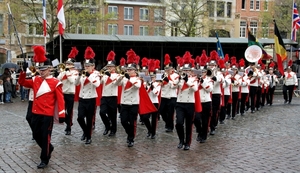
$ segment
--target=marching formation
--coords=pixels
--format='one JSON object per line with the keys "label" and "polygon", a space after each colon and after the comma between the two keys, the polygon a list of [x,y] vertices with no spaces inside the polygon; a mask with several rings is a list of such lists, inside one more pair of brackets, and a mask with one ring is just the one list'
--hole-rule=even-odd
{"label": "marching formation", "polygon": [[92,144],[92,132],[95,127],[96,107],[100,106],[99,114],[105,128],[102,134],[112,137],[117,134],[117,115],[119,111],[121,123],[127,135],[127,147],[134,147],[138,115],[149,131],[144,135],[151,139],[155,139],[158,120],[163,119],[166,133],[171,133],[176,130],[179,141],[177,148],[186,150],[190,149],[192,138],[193,126],[196,126],[197,140],[200,144],[206,142],[208,135],[215,135],[218,123],[224,124],[225,119],[235,120],[237,114],[244,116],[249,109],[253,114],[266,105],[272,106],[274,91],[279,80],[283,80],[284,103],[291,103],[294,87],[298,85],[297,75],[291,71],[290,61],[284,74],[279,78],[274,74],[275,66],[274,61],[267,66],[260,60],[254,62],[247,60],[250,65],[246,66],[243,58],[237,61],[236,57],[231,57],[227,54],[222,60],[216,51],[211,51],[208,57],[203,49],[202,55],[194,58],[188,51],[181,57],[176,57],[176,67],[169,55],[165,53],[164,62],[164,68],[160,70],[160,60],[143,57],[140,64],[140,57],[131,49],[126,52],[127,59],[122,57],[118,66],[115,60],[116,53],[110,51],[107,57],[107,65],[99,71],[95,70],[95,53],[91,47],[87,47],[84,56],[83,70],[74,69],[78,52],[77,48],[73,47],[66,62],[58,65],[56,70],[60,73],[54,78],[52,74],[53,67],[45,56],[44,47],[36,46],[34,50],[34,61],[35,65],[28,68],[28,64],[24,62],[23,69],[31,74],[26,78],[26,71],[20,73],[19,84],[30,89],[31,97],[26,118],[32,130],[33,138],[41,148],[41,162],[37,168],[44,168],[49,162],[54,147],[50,144],[53,121],[66,124],[65,135],[71,135],[73,122],[73,109],[74,101],[78,101],[78,110],[77,121],[82,130],[81,140],[88,144]]}

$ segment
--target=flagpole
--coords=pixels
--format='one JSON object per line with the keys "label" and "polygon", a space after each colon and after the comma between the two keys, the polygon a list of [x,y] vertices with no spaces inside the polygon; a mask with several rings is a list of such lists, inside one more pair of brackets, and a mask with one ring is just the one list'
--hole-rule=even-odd
{"label": "flagpole", "polygon": [[[293,22],[294,8],[294,2],[295,4],[294,0],[293,0],[292,7],[292,13],[291,17],[292,15],[291,20],[291,40],[293,40],[293,28],[294,30],[293,26]],[[290,45],[290,57],[292,60],[292,45]]]}
{"label": "flagpole", "polygon": [[62,61],[62,41],[61,34],[59,34],[60,46],[60,63],[64,63]]}

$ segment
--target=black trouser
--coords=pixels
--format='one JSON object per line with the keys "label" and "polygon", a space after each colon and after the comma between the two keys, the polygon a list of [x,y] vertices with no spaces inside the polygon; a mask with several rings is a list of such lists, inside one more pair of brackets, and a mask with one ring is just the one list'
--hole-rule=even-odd
{"label": "black trouser", "polygon": [[273,88],[269,88],[269,89],[266,96],[267,104],[268,104],[272,105],[273,101],[274,92],[275,90],[275,86],[271,87]]}
{"label": "black trouser", "polygon": [[34,128],[32,124],[32,115],[33,117],[32,112],[32,107],[33,101],[29,101],[28,104],[27,112],[26,115],[26,119],[29,125],[32,132],[32,138],[33,136],[33,128]]}
{"label": "black trouser", "polygon": [[137,119],[138,111],[139,106],[137,105],[128,105],[122,104],[121,107],[120,118],[121,116],[121,123],[127,134],[127,140],[130,142],[134,142],[134,138],[135,138],[137,124],[136,123]]}
{"label": "black trouser", "polygon": [[[158,112],[154,112],[149,114],[140,115],[142,120],[144,123],[148,131],[149,134],[150,132],[152,136],[156,135],[156,131],[158,119]],[[154,103],[154,105],[158,110],[158,103]],[[150,121],[150,116],[151,118],[151,124]]]}
{"label": "black trouser", "polygon": [[176,103],[177,98],[169,98],[171,99],[165,98],[161,98],[161,104],[160,102],[159,112],[163,119],[165,123],[165,128],[168,129],[173,130],[174,128],[174,114]]}
{"label": "black trouser", "polygon": [[[96,104],[96,100],[95,98],[85,99],[79,98],[78,111],[78,116],[77,120],[79,124],[83,131],[83,132],[87,139],[91,139],[92,132],[93,118],[95,116]],[[85,120],[86,117],[86,122]]]}
{"label": "black trouser", "polygon": [[33,136],[35,140],[42,150],[40,156],[41,161],[47,164],[48,164],[50,157],[50,153],[51,147],[53,150],[53,145],[50,143],[53,126],[53,116],[48,116],[36,114],[32,114],[32,121],[31,121],[33,128]]}
{"label": "black trouser", "polygon": [[267,89],[265,87],[263,90],[262,88],[261,97],[261,106],[264,106],[265,104],[266,97],[267,93]]}
{"label": "black trouser", "polygon": [[[220,119],[219,117],[220,121],[224,121],[226,117],[226,113],[228,113],[226,111],[228,106],[228,102],[230,97],[230,95],[224,95],[224,106],[221,106],[220,113]],[[230,115],[230,114],[231,113],[227,114]]]}
{"label": "black trouser", "polygon": [[256,101],[255,103],[257,90],[258,87],[256,86],[250,86],[249,95],[249,96],[251,100],[251,111],[254,111],[255,109],[255,105]]}
{"label": "black trouser", "polygon": [[212,103],[210,102],[203,102],[202,105],[202,112],[200,113],[196,113],[195,121],[194,123],[196,127],[197,131],[199,134],[201,139],[206,140],[207,138],[208,128],[209,118],[211,117],[211,113]]}
{"label": "black trouser", "polygon": [[218,123],[218,115],[220,108],[220,99],[221,95],[219,94],[212,94],[212,115],[210,123],[210,127],[211,131],[214,131]]}
{"label": "black trouser", "polygon": [[[287,85],[289,86],[283,85],[283,92],[284,100],[287,101],[291,102],[292,100],[292,99],[294,88],[295,85]],[[287,89],[289,91],[287,96]]]}
{"label": "black trouser", "polygon": [[71,127],[73,124],[73,115],[74,99],[74,94],[64,94],[65,107],[66,113],[65,111],[65,115],[66,131],[71,131]]}
{"label": "black trouser", "polygon": [[246,101],[249,94],[247,93],[241,93],[241,98],[240,113],[242,114],[246,113],[245,112]]}
{"label": "black trouser", "polygon": [[[190,146],[191,142],[192,134],[192,127],[194,119],[195,111],[194,113],[195,108],[195,104],[193,103],[178,103],[177,101],[176,108],[176,129],[179,139],[180,143],[184,143],[186,145]],[[184,134],[184,124],[184,123],[185,121],[185,125],[186,129]],[[185,134],[185,142],[184,140],[184,136]]]}
{"label": "black trouser", "polygon": [[257,89],[256,98],[256,106],[257,110],[259,107],[260,109],[261,101],[262,87],[261,89],[260,85]]}
{"label": "black trouser", "polygon": [[117,129],[117,96],[113,96],[109,97],[103,97],[101,98],[100,113],[99,113],[103,123],[105,126],[106,130],[110,130],[112,134],[113,133],[116,133]]}
{"label": "black trouser", "polygon": [[238,100],[239,92],[232,92],[232,117],[234,118],[237,112]]}

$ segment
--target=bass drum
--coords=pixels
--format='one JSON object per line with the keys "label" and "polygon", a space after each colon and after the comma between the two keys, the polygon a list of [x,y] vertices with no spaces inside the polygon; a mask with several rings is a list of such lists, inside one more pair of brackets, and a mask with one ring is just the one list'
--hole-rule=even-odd
{"label": "bass drum", "polygon": [[249,46],[246,50],[244,54],[245,58],[248,62],[257,62],[262,56],[262,50],[259,46],[255,45],[251,45],[253,46]]}

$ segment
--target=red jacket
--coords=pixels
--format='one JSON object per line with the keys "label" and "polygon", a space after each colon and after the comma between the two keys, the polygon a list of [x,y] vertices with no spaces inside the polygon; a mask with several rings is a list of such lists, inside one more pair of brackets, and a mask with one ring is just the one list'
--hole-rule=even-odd
{"label": "red jacket", "polygon": [[57,79],[50,76],[45,79],[39,76],[36,76],[31,79],[24,79],[26,78],[26,74],[25,72],[21,72],[19,78],[19,84],[25,87],[34,89],[33,90],[34,96],[32,108],[32,113],[37,114],[39,114],[47,116],[53,116],[58,114],[59,119],[60,118],[64,118],[65,116],[65,107],[64,98],[62,90],[62,83]]}

